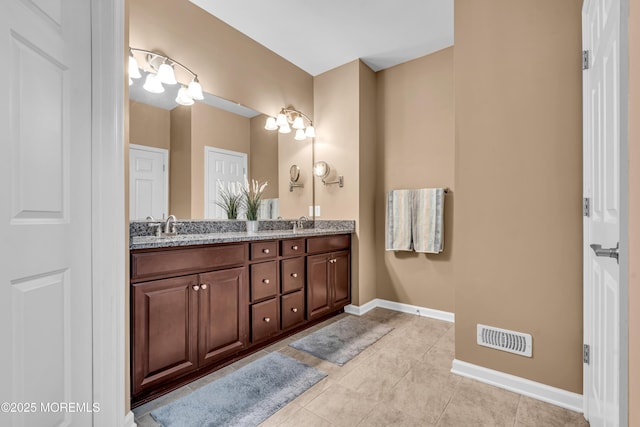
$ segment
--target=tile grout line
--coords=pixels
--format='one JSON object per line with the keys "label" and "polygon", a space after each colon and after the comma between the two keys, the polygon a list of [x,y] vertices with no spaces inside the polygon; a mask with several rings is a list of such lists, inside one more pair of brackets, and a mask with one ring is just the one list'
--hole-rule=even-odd
{"label": "tile grout line", "polygon": [[518,403],[516,409],[513,426],[515,427],[518,423],[518,415],[523,396],[521,394],[518,399]]}
{"label": "tile grout line", "polygon": [[455,387],[453,392],[444,407],[440,414],[440,415],[436,421],[435,426],[439,426],[438,425],[447,409],[449,405],[455,396],[458,391],[459,386],[460,388],[461,381],[458,381]]}

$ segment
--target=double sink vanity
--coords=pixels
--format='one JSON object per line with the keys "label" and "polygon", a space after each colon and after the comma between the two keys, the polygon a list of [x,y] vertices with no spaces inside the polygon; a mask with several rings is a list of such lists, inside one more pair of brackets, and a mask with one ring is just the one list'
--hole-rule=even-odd
{"label": "double sink vanity", "polygon": [[146,221],[132,221],[130,226],[131,272],[131,359],[132,405],[137,406],[263,348],[278,340],[297,332],[342,311],[351,301],[351,234],[355,229],[355,221],[305,221],[303,228],[293,230],[290,221],[279,220],[261,221],[259,232],[248,235],[243,221],[186,220],[177,222],[178,235],[166,237],[155,237]]}

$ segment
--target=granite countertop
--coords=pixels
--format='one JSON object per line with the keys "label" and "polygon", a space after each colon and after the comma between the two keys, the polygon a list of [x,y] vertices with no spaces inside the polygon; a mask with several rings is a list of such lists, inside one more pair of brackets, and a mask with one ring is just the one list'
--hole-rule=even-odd
{"label": "granite countertop", "polygon": [[[305,228],[294,231],[290,229],[281,229],[277,226],[273,229],[261,230],[256,233],[249,234],[245,231],[238,231],[236,226],[230,227],[231,231],[222,230],[215,232],[200,232],[179,234],[171,237],[159,237],[148,235],[131,235],[130,242],[130,250],[160,248],[240,242],[308,237],[351,233],[355,231],[355,221],[315,221],[311,228]],[[135,224],[140,230],[140,222]],[[133,231],[134,224],[132,221],[131,230]],[[199,224],[201,229],[203,224]]]}

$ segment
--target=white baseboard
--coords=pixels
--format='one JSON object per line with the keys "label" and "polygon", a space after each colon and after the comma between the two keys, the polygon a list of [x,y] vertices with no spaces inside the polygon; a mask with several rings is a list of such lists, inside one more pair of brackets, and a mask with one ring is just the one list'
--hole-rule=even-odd
{"label": "white baseboard", "polygon": [[374,299],[361,306],[349,305],[344,308],[345,312],[360,316],[374,308],[378,307],[415,315],[437,319],[453,323],[455,319],[454,313],[448,312],[407,304],[390,301],[382,299]]}
{"label": "white baseboard", "polygon": [[512,375],[455,359],[454,359],[451,371],[452,373],[466,377],[536,399],[580,413],[583,413],[583,396],[578,394]]}
{"label": "white baseboard", "polygon": [[136,427],[135,418],[133,412],[130,411],[125,417],[123,421],[123,427]]}

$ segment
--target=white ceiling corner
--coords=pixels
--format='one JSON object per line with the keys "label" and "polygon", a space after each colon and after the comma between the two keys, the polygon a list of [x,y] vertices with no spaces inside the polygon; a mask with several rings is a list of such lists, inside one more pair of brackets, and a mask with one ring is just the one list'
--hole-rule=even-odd
{"label": "white ceiling corner", "polygon": [[190,0],[190,1],[310,74],[314,76],[359,58],[376,71],[423,56],[453,45],[453,0],[320,0],[312,2],[301,2],[297,0],[235,0],[231,1],[209,0]]}

